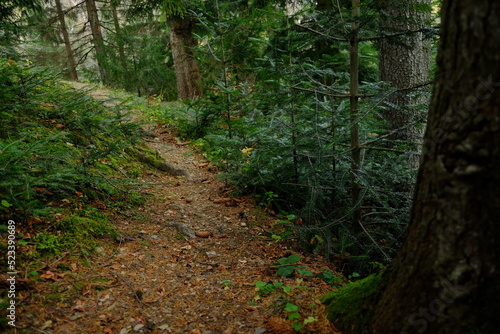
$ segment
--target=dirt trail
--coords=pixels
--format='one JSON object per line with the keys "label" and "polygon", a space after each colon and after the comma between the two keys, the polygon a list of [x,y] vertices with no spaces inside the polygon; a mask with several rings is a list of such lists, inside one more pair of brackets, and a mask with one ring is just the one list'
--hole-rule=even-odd
{"label": "dirt trail", "polygon": [[[87,259],[88,267],[66,256],[50,266],[53,277],[37,284],[20,304],[18,325],[29,333],[201,333],[205,334],[220,333],[292,333],[290,324],[284,320],[288,313],[281,310],[286,303],[298,304],[302,319],[315,316],[317,320],[306,326],[302,333],[334,333],[322,312],[322,307],[316,298],[332,289],[318,278],[305,278],[298,288],[297,278],[280,278],[270,267],[280,258],[292,253],[284,243],[276,243],[263,233],[277,218],[266,215],[245,198],[231,199],[231,192],[217,176],[216,171],[202,156],[177,140],[168,130],[150,125],[148,129],[147,145],[158,152],[170,163],[187,172],[187,176],[172,176],[160,171],[150,170],[140,177],[140,191],[146,194],[148,201],[142,208],[113,215],[112,220],[122,237],[117,240],[108,239]],[[255,284],[259,280],[265,282],[282,282],[293,289],[288,293],[276,291],[257,300]],[[187,225],[195,232],[206,232],[211,237],[183,239],[176,228],[163,225],[174,222]],[[331,265],[319,256],[313,258],[303,256],[301,262],[314,273]],[[70,273],[59,272],[55,267],[63,262],[72,269]],[[93,94],[98,97],[106,97],[106,90],[96,90]],[[112,212],[103,205],[102,212]],[[50,294],[60,296],[51,300]]]}

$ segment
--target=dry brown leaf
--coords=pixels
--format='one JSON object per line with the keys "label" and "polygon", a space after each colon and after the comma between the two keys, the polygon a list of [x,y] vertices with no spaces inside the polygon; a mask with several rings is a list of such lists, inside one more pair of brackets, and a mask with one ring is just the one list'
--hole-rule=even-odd
{"label": "dry brown leaf", "polygon": [[292,324],[288,321],[282,318],[278,317],[274,316],[276,317],[272,317],[268,320],[267,325],[268,329],[271,334],[293,334],[297,333],[293,330]]}
{"label": "dry brown leaf", "polygon": [[82,295],[85,295],[90,294],[91,290],[91,285],[89,284],[85,284],[83,288],[82,289]]}
{"label": "dry brown leaf", "polygon": [[193,330],[190,332],[188,333],[193,334],[202,334],[202,332],[200,330],[196,329],[194,330]]}
{"label": "dry brown leaf", "polygon": [[212,202],[216,204],[220,204],[228,202],[232,200],[232,199],[228,197],[229,198],[224,198],[212,199]]}
{"label": "dry brown leaf", "polygon": [[237,202],[233,199],[232,199],[229,201],[225,202],[226,207],[235,207],[237,206]]}
{"label": "dry brown leaf", "polygon": [[75,310],[81,312],[85,312],[85,307],[84,309],[83,302],[80,300],[76,300],[75,303],[75,307],[74,305],[73,310]]}
{"label": "dry brown leaf", "polygon": [[203,238],[208,238],[213,236],[213,233],[210,231],[198,231],[196,233],[195,231],[195,235],[198,237]]}
{"label": "dry brown leaf", "polygon": [[121,265],[117,263],[110,266],[110,268],[114,270],[119,270],[121,267]]}
{"label": "dry brown leaf", "polygon": [[44,274],[40,275],[40,278],[46,279],[48,279],[46,280],[51,279],[55,281],[54,273],[50,271],[46,271]]}

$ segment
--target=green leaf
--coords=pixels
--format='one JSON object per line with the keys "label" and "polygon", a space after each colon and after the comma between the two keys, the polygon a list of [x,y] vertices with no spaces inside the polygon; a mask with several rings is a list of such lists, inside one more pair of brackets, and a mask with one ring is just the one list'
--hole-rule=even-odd
{"label": "green leaf", "polygon": [[[297,305],[291,303],[287,303],[285,306],[284,310],[287,312],[297,312],[299,308]],[[300,318],[300,315],[299,316]]]}
{"label": "green leaf", "polygon": [[297,322],[292,325],[292,326],[294,330],[298,332],[299,331],[304,327],[304,324],[300,323],[301,322]]}
{"label": "green leaf", "polygon": [[305,276],[313,276],[312,272],[309,272],[311,271],[304,269],[299,269],[301,268],[297,269],[297,273],[300,275]]}
{"label": "green leaf", "polygon": [[287,266],[283,267],[280,267],[277,272],[278,276],[284,277],[288,277],[292,275],[294,271],[294,267],[292,266]]}
{"label": "green leaf", "polygon": [[258,289],[259,289],[259,293],[263,295],[266,295],[270,293],[276,289],[276,288],[275,284],[266,283],[261,281],[257,281],[255,284]]}
{"label": "green leaf", "polygon": [[12,204],[11,204],[7,201],[6,200],[2,200],[1,203],[2,206],[6,208],[8,208],[12,206]]}
{"label": "green leaf", "polygon": [[357,278],[361,276],[359,273],[355,272],[354,272],[347,278]]}
{"label": "green leaf", "polygon": [[295,263],[299,261],[300,261],[301,258],[302,257],[296,254],[293,254],[289,256],[288,257],[279,259],[278,262],[280,264],[290,264]]}
{"label": "green leaf", "polygon": [[304,323],[304,325],[311,323],[312,323],[318,320],[316,317],[309,316],[309,317],[305,319],[303,323]]}

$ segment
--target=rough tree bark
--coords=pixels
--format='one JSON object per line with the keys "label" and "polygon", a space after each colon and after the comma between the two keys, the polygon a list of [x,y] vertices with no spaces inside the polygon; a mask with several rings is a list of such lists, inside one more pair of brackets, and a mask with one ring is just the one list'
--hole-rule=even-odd
{"label": "rough tree bark", "polygon": [[68,73],[72,80],[78,81],[78,76],[77,72],[75,59],[70,40],[65,18],[64,12],[62,8],[61,1],[59,0],[55,0],[56,8],[57,13],[61,28],[61,31],[63,38],[68,61]]}
{"label": "rough tree bark", "polygon": [[109,76],[104,66],[105,61],[106,57],[104,46],[104,41],[102,33],[96,5],[95,0],[85,0],[88,18],[92,34],[92,42],[94,46],[100,76],[102,83],[106,85],[109,84]]}
{"label": "rough tree bark", "polygon": [[193,23],[190,17],[183,17],[175,15],[170,15],[167,20],[169,31],[170,43],[173,59],[179,99],[194,99],[202,96],[201,82],[201,78],[198,64],[192,49],[197,44],[192,33]]}
{"label": "rough tree bark", "polygon": [[[417,32],[404,37],[388,38],[380,41],[380,57],[379,64],[380,80],[388,82],[397,90],[407,89],[428,82],[430,77],[431,43],[430,39],[426,39],[422,32]],[[392,95],[386,100],[385,109],[380,113],[387,122],[390,130],[401,129],[391,138],[405,142],[416,144],[414,153],[409,161],[411,167],[418,168],[419,158],[419,149],[423,134],[423,129],[416,126],[416,123],[422,122],[425,118],[425,111],[414,107],[428,103],[427,97],[423,94],[418,95],[416,90],[407,90]],[[385,0],[384,8],[380,16],[381,20],[380,29],[388,35],[418,30],[427,25],[430,18],[430,12],[415,10],[414,5],[419,4],[425,4],[430,6],[431,0]]]}
{"label": "rough tree bark", "polygon": [[387,284],[377,305],[372,324],[373,333],[428,333],[437,334],[460,333],[498,333],[498,312],[500,305],[500,111],[500,2],[496,0],[455,1],[444,0],[442,10],[442,35],[439,49],[438,69],[424,141],[423,153],[407,237],[402,249],[383,276]]}

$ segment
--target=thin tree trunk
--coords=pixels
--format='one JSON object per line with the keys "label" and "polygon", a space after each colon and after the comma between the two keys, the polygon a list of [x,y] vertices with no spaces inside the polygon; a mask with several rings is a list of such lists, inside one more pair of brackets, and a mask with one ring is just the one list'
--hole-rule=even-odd
{"label": "thin tree trunk", "polygon": [[60,0],[55,0],[56,7],[57,13],[61,28],[61,33],[62,33],[66,51],[68,62],[68,73],[72,80],[78,81],[78,76],[77,72],[75,59],[70,40],[68,30],[66,24],[65,17]]}
{"label": "thin tree trunk", "polygon": [[109,77],[107,71],[104,66],[105,61],[106,57],[104,46],[104,41],[99,20],[96,4],[94,0],[85,0],[87,11],[88,18],[92,34],[92,41],[95,50],[100,76],[102,83],[106,85],[109,84]]}
{"label": "thin tree trunk", "polygon": [[352,15],[353,19],[352,28],[353,33],[350,42],[350,127],[351,125],[350,134],[351,156],[351,203],[353,212],[352,217],[352,223],[354,231],[361,232],[360,188],[359,181],[360,164],[361,162],[358,119],[359,105],[359,42],[357,32],[359,25],[355,20],[360,14],[360,0],[352,0]]}
{"label": "thin tree trunk", "polygon": [[130,82],[131,78],[128,75],[129,70],[128,69],[125,52],[124,45],[121,33],[121,29],[120,25],[116,6],[112,6],[111,11],[112,9],[112,15],[115,31],[117,38],[118,54],[123,73],[122,79],[126,90],[130,90]]}
{"label": "thin tree trunk", "polygon": [[[388,82],[397,90],[410,88],[429,81],[430,75],[431,39],[425,39],[423,33],[417,32],[406,37],[390,38],[380,41],[380,62],[379,66],[380,80]],[[426,105],[428,101],[426,95],[411,90],[394,94],[387,99],[384,110],[380,113],[387,122],[390,130],[400,129],[392,138],[405,144],[413,143],[413,154],[409,161],[411,167],[416,168],[419,162],[420,145],[423,135],[423,128],[416,125],[424,122],[426,110],[415,106]],[[427,24],[430,18],[430,13],[422,10],[418,11],[413,8],[416,4],[425,4],[430,7],[431,0],[409,0],[405,2],[398,0],[388,1],[381,14],[381,21],[380,28],[384,33],[389,34],[418,30]]]}
{"label": "thin tree trunk", "polygon": [[472,2],[445,0],[442,9],[443,25],[438,60],[438,69],[424,141],[423,159],[420,169],[407,237],[401,251],[383,275],[387,283],[373,316],[373,333],[430,333],[435,334],[468,333],[498,334],[498,312],[500,305],[500,113],[500,4],[497,0],[477,0]]}
{"label": "thin tree trunk", "polygon": [[172,15],[168,17],[167,21],[169,29],[170,43],[173,59],[179,99],[194,99],[202,96],[201,81],[201,77],[197,61],[194,56],[192,48],[196,46],[196,41],[193,37],[192,30],[193,24],[191,18]]}

